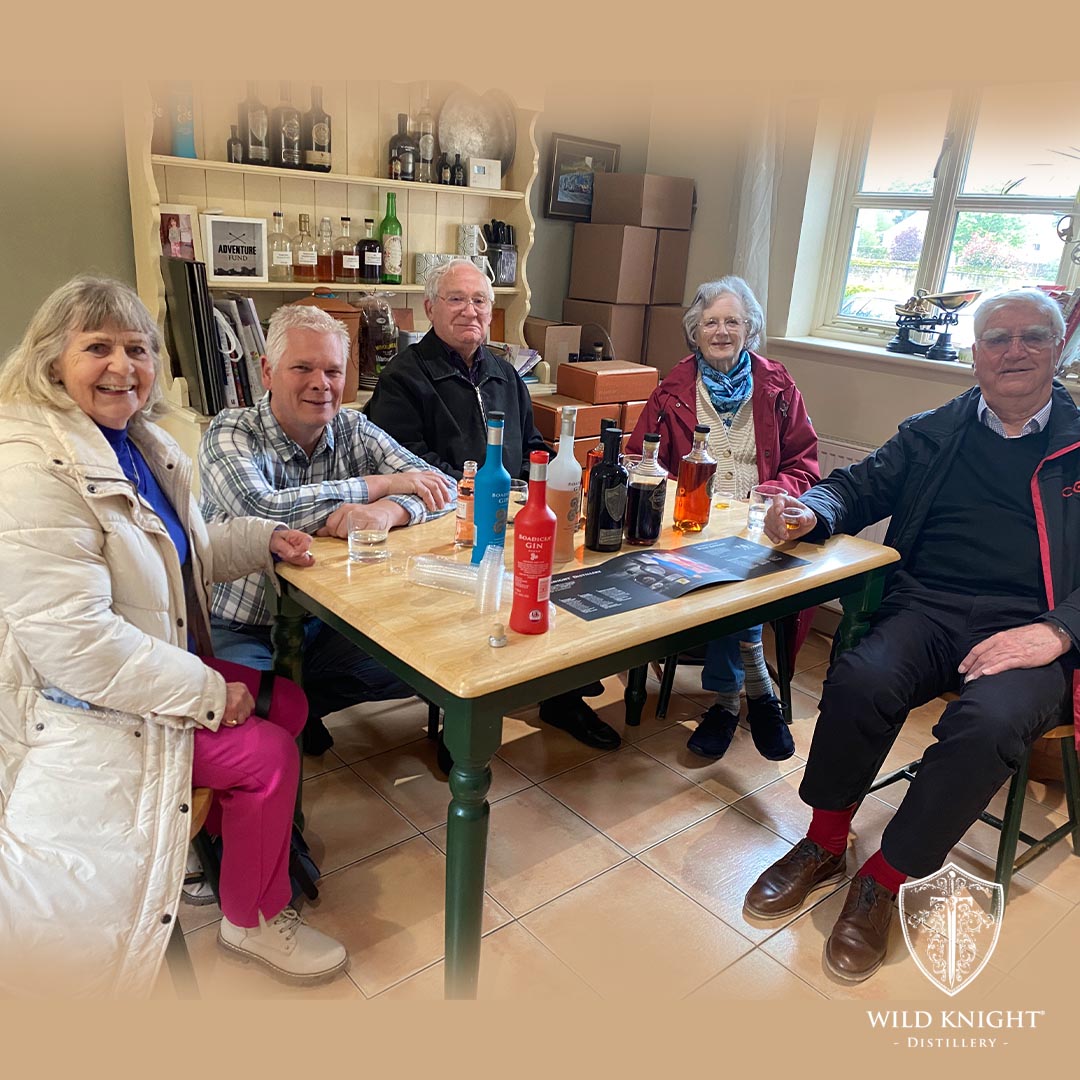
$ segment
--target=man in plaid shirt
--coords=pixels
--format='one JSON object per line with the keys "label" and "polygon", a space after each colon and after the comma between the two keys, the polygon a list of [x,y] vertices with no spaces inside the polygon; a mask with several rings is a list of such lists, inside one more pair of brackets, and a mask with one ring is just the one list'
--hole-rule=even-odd
{"label": "man in plaid shirt", "polygon": [[[316,307],[287,305],[275,312],[270,321],[262,378],[269,392],[255,407],[222,411],[213,419],[202,440],[199,455],[203,516],[210,522],[248,515],[270,518],[318,535],[346,536],[349,512],[361,514],[370,528],[390,528],[428,521],[450,511],[456,504],[456,482],[411,453],[356,410],[340,408],[350,343],[344,325]],[[334,742],[322,722],[323,716],[361,701],[410,697],[415,692],[372,658],[313,617],[305,623],[304,684],[311,710],[304,734],[304,751],[321,754]],[[265,603],[262,574],[215,586],[212,601],[212,634],[216,656],[260,669],[271,668],[271,612]]]}

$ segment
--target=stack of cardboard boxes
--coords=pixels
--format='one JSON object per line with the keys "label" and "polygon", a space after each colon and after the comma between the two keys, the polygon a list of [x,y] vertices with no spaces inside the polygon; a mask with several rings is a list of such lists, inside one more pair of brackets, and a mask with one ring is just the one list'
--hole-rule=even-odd
{"label": "stack of cardboard boxes", "polygon": [[[663,376],[688,351],[681,327],[695,182],[688,178],[616,173],[595,175],[591,222],[575,225],[569,292],[563,306],[563,322],[585,327],[579,346],[583,354],[590,352],[592,344],[588,324],[600,325],[609,337],[615,360],[632,363],[644,362],[658,368]],[[612,351],[604,341],[605,356]]]}
{"label": "stack of cardboard boxes", "polygon": [[598,443],[601,419],[612,419],[624,433],[624,446],[644,408],[647,399],[658,383],[658,371],[651,366],[615,361],[564,363],[557,371],[557,394],[533,400],[534,421],[542,436],[558,448],[562,410],[565,406],[574,406],[578,409],[574,450],[576,459],[584,466],[587,452]]}

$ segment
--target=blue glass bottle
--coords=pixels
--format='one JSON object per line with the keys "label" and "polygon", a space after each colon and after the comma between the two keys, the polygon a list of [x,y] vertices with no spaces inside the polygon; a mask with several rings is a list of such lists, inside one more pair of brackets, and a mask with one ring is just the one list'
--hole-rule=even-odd
{"label": "blue glass bottle", "polygon": [[477,471],[474,489],[474,516],[475,536],[471,562],[479,565],[487,548],[492,545],[500,547],[504,546],[511,477],[504,466],[502,452],[504,429],[504,412],[493,411],[488,414],[487,445],[486,456],[482,467]]}

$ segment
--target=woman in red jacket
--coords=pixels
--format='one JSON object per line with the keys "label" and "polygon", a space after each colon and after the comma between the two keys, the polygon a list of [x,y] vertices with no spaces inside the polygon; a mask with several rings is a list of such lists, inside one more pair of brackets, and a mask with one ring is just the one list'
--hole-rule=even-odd
{"label": "woman in red jacket", "polygon": [[[674,477],[681,459],[691,448],[695,425],[709,426],[709,450],[718,462],[713,494],[746,500],[751,486],[772,481],[798,496],[818,481],[817,438],[798,390],[783,365],[749,351],[758,341],[765,324],[762,308],[743,278],[729,276],[701,285],[684,317],[684,331],[693,353],[678,363],[652,394],[629,440],[627,452],[640,452],[645,433],[660,432],[660,462]],[[761,641],[761,625],[708,643],[701,686],[718,696],[687,743],[690,750],[702,756],[717,759],[725,753],[737,728],[741,690],[745,680],[751,734],[758,751],[769,760],[785,760],[795,749],[766,668]]]}

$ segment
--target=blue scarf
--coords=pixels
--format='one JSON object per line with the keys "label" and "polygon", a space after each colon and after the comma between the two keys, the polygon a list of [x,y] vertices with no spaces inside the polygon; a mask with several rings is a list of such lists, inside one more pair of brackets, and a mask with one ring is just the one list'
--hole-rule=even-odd
{"label": "blue scarf", "polygon": [[753,389],[750,353],[744,349],[737,362],[729,372],[723,372],[711,366],[703,357],[699,349],[695,353],[698,371],[712,404],[720,415],[726,427],[730,427],[735,414],[743,403],[751,396]]}

